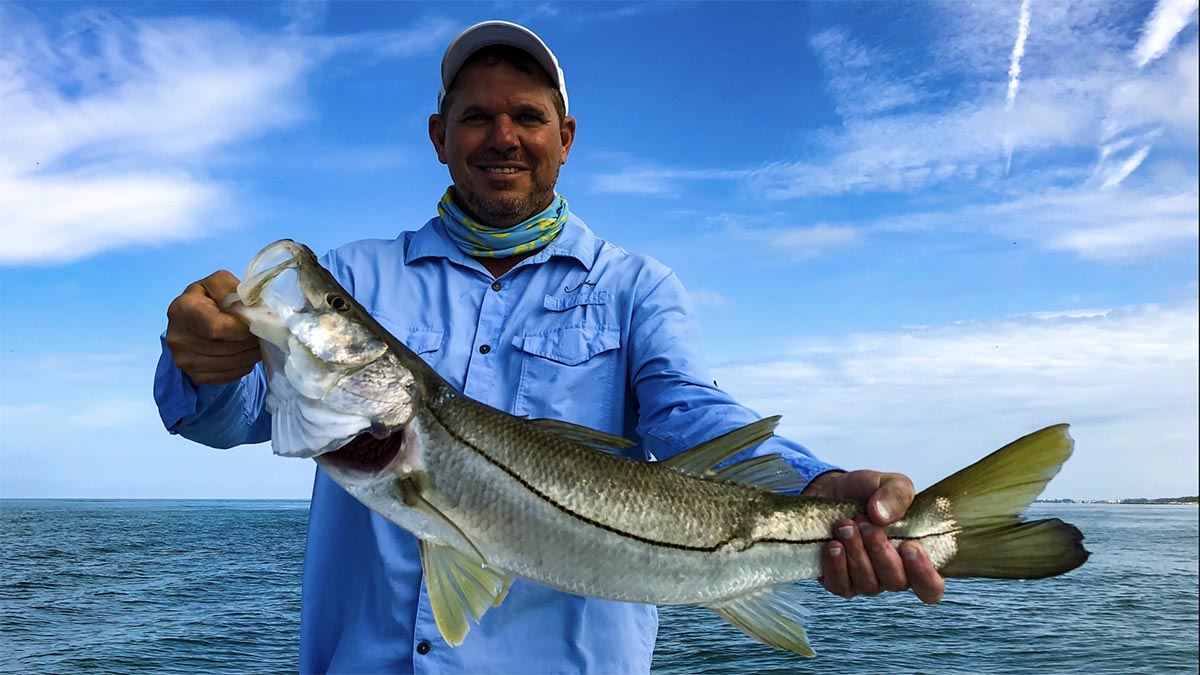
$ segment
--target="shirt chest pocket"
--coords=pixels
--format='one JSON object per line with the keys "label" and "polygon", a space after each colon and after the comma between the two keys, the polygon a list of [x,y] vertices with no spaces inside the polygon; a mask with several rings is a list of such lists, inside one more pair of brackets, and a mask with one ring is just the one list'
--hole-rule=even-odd
{"label": "shirt chest pocket", "polygon": [[615,408],[621,392],[616,389],[620,361],[621,331],[619,325],[608,320],[606,291],[546,297],[542,311],[512,338],[512,344],[521,354],[521,372],[516,401],[516,414],[564,420],[600,429],[611,428]]}
{"label": "shirt chest pocket", "polygon": [[406,326],[393,321],[384,315],[375,314],[375,317],[386,330],[433,368],[437,369],[440,364],[442,347],[445,331],[429,327],[411,326]]}

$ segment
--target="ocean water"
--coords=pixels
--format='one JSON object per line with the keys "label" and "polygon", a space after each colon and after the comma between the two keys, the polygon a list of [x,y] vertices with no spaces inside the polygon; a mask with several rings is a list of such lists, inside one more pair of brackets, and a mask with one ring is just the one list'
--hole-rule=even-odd
{"label": "ocean water", "polygon": [[[300,576],[307,512],[307,502],[227,501],[8,501],[0,501],[0,673],[260,673],[296,671]],[[1087,565],[1063,577],[1038,581],[951,580],[944,602],[928,608],[907,593],[847,601],[825,594],[814,581],[808,630],[819,656],[807,660],[753,642],[705,609],[664,607],[653,671],[662,675],[715,673],[1078,674],[1198,673],[1198,510],[1188,506],[1033,505],[1030,516],[1058,516],[1081,527],[1092,555]]]}

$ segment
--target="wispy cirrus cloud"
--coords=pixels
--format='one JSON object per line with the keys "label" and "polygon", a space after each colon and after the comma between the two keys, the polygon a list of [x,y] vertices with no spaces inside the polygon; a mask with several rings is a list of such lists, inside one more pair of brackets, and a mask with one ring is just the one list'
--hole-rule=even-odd
{"label": "wispy cirrus cloud", "polygon": [[1165,54],[1178,34],[1193,22],[1197,13],[1198,0],[1159,0],[1154,8],[1143,29],[1141,38],[1133,51],[1132,57],[1135,64],[1140,68]]}
{"label": "wispy cirrus cloud", "polygon": [[1196,224],[1200,216],[1197,200],[1200,196],[1194,184],[1189,187],[1185,179],[1174,182],[1174,190],[1154,190],[1126,188],[1097,192],[1087,187],[1054,190],[1001,202],[883,218],[872,222],[869,228],[884,231],[915,231],[938,230],[985,233],[997,237],[1029,241],[1044,249],[1064,251],[1086,259],[1110,262],[1137,262],[1172,253],[1183,247],[1195,246],[1199,237]]}
{"label": "wispy cirrus cloud", "polygon": [[676,196],[682,194],[684,187],[699,181],[724,181],[741,179],[751,174],[749,170],[727,169],[687,169],[671,168],[641,163],[636,163],[609,171],[592,174],[589,190],[592,194],[618,194]]}
{"label": "wispy cirrus cloud", "polygon": [[852,118],[877,115],[922,102],[930,97],[919,86],[918,75],[896,76],[895,62],[905,62],[900,56],[880,49],[870,49],[841,29],[833,28],[818,32],[809,38],[809,46],[829,77],[828,86],[835,100],[838,113],[845,117]]}
{"label": "wispy cirrus cloud", "polygon": [[[755,165],[723,168],[673,167],[636,159],[597,180],[599,191],[670,198],[685,194],[700,181],[723,181],[779,210],[804,214],[811,203],[867,195],[889,196],[899,202],[888,217],[827,224],[831,231],[810,230],[811,220],[787,229],[801,239],[837,232],[848,246],[900,222],[939,223],[1001,237],[1015,237],[1091,260],[1125,263],[1169,254],[1196,241],[1195,164],[1198,114],[1197,39],[1161,16],[1180,16],[1172,0],[1163,0],[1153,13],[1122,3],[1067,4],[1026,0],[1017,7],[992,3],[934,3],[903,7],[906,15],[921,14],[937,29],[926,44],[888,39],[874,43],[837,26],[821,29],[808,39],[840,116],[840,123],[801,131],[804,154]],[[1153,60],[1139,68],[1130,58],[1154,36],[1173,31]],[[880,5],[867,12],[901,11]]]}
{"label": "wispy cirrus cloud", "polygon": [[7,132],[0,137],[0,229],[6,244],[0,255],[0,264],[59,263],[126,246],[194,238],[210,232],[214,222],[237,223],[230,189],[216,177],[218,165],[232,152],[267,133],[299,125],[312,114],[305,81],[320,63],[336,54],[359,51],[380,59],[410,56],[436,48],[454,28],[447,20],[431,19],[411,30],[310,38],[296,32],[320,16],[301,11],[283,34],[269,34],[228,21],[196,18],[128,19],[114,13],[84,10],[51,24],[17,8],[6,8],[5,48],[0,56],[0,114]]}

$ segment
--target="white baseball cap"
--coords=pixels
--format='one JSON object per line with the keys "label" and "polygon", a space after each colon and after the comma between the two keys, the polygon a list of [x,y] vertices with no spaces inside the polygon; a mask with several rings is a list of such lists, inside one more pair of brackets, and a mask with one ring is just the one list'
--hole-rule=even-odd
{"label": "white baseball cap", "polygon": [[476,24],[466,29],[451,42],[444,55],[441,68],[442,87],[438,94],[436,109],[440,110],[447,91],[463,65],[469,57],[481,48],[493,45],[506,45],[518,48],[532,56],[543,68],[561,95],[566,110],[568,103],[564,74],[554,54],[536,34],[521,25],[504,21],[494,20]]}

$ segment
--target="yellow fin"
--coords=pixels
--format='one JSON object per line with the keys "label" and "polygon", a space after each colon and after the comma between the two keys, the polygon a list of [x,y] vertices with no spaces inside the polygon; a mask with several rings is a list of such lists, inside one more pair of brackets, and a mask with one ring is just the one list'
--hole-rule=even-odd
{"label": "yellow fin", "polygon": [[691,449],[663,461],[662,463],[690,474],[701,476],[712,476],[712,467],[732,457],[738,453],[771,437],[779,421],[780,416],[773,416],[743,426],[696,446]]}
{"label": "yellow fin", "polygon": [[811,614],[800,604],[801,588],[794,584],[784,584],[728,600],[709,607],[720,616],[746,634],[770,646],[793,652],[805,657],[813,657],[815,653],[808,641],[806,632],[799,620]]}
{"label": "yellow fin", "polygon": [[736,482],[775,492],[799,493],[807,483],[780,455],[772,454],[744,460],[715,471],[714,476],[721,480]]}
{"label": "yellow fin", "polygon": [[478,623],[488,608],[499,605],[506,595],[511,582],[511,578],[476,561],[455,549],[421,540],[419,545],[425,580],[436,623],[445,641],[452,646],[461,645],[470,628],[468,617]]}
{"label": "yellow fin", "polygon": [[934,502],[947,502],[957,531],[955,556],[939,569],[943,576],[1034,579],[1061,574],[1081,566],[1090,554],[1082,545],[1083,535],[1077,528],[1058,519],[1022,521],[1021,514],[1060,470],[1073,451],[1074,443],[1068,432],[1068,425],[1060,424],[1043,429],[1016,440],[968,467],[957,472],[918,494],[909,512],[922,510]]}
{"label": "yellow fin", "polygon": [[958,527],[998,525],[1012,523],[1043,490],[1073,452],[1074,442],[1068,432],[1068,424],[1058,424],[1027,435],[1009,444],[921,492],[917,499],[945,498],[950,501]]}

